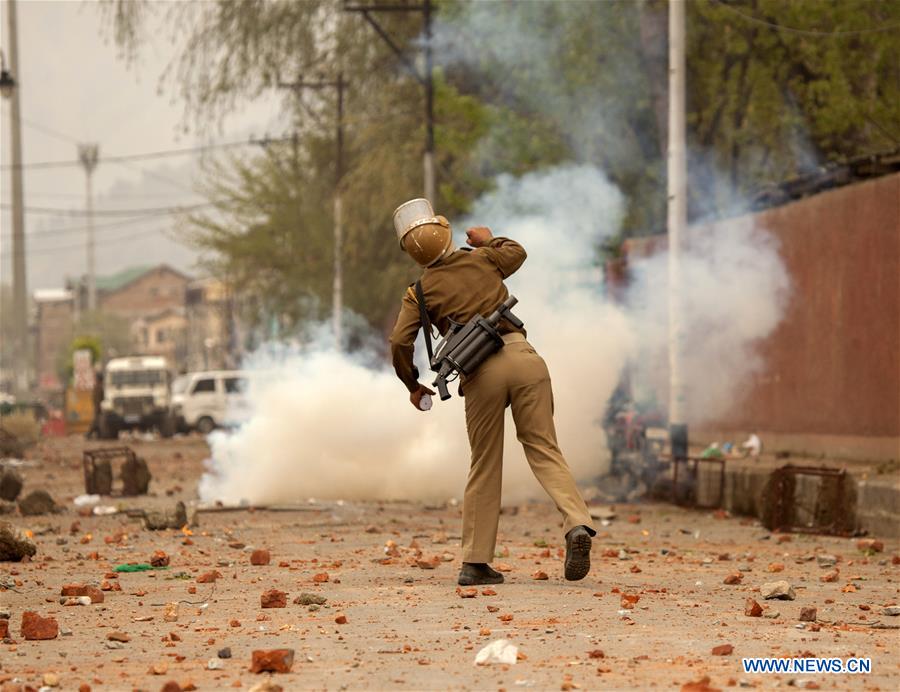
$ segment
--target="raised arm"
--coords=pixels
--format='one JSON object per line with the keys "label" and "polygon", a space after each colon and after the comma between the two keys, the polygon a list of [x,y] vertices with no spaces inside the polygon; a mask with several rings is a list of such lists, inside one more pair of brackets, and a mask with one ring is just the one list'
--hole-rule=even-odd
{"label": "raised arm", "polygon": [[486,227],[481,226],[467,229],[467,242],[492,262],[498,269],[503,277],[506,278],[518,270],[526,259],[527,255],[523,247],[515,241],[504,237],[493,237],[490,230]]}

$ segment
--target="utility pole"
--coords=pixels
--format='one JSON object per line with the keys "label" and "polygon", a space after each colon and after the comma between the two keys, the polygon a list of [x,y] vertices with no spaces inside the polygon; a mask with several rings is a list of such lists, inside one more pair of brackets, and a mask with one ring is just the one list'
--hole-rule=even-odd
{"label": "utility pole", "polygon": [[344,90],[348,86],[343,76],[343,72],[339,72],[337,78],[333,80],[320,79],[313,81],[306,81],[301,78],[294,82],[279,84],[279,87],[293,89],[299,93],[306,88],[319,90],[333,87],[336,91],[336,153],[333,210],[334,224],[333,234],[334,242],[333,300],[332,325],[336,348],[340,352],[343,348],[342,306],[343,300],[342,256],[343,252],[343,213],[341,184],[343,176],[344,144],[344,130],[343,126],[344,114]]}
{"label": "utility pole", "polygon": [[87,237],[87,311],[92,312],[97,309],[95,251],[95,240],[93,210],[92,175],[97,165],[99,156],[99,146],[94,143],[78,145],[78,156],[86,174],[86,203]]}
{"label": "utility pole", "polygon": [[[687,223],[687,184],[685,106],[685,0],[669,0],[669,96],[667,186],[668,275],[668,308],[669,404],[669,418],[673,457],[687,455],[686,392],[682,368],[686,336],[682,319],[683,298],[682,293],[681,262],[682,239]],[[676,452],[676,439],[683,450],[683,455]]]}
{"label": "utility pole", "polygon": [[7,0],[8,19],[9,68],[16,81],[6,93],[10,99],[12,206],[12,261],[13,283],[13,323],[15,336],[13,369],[16,373],[15,385],[19,393],[24,393],[28,386],[28,340],[26,254],[24,220],[24,204],[20,105],[21,101],[21,86],[18,51],[16,0]]}
{"label": "utility pole", "polygon": [[[424,179],[424,196],[433,204],[435,203],[436,183],[434,153],[435,149],[434,132],[433,56],[432,51],[432,18],[433,4],[432,0],[423,0],[422,5],[386,5],[382,4],[362,5],[351,5],[345,0],[343,11],[360,13],[397,56],[407,69],[423,87],[425,91],[425,108],[426,136],[423,157]],[[423,16],[424,52],[425,71],[423,76],[403,51],[371,14],[375,12],[421,12]]]}

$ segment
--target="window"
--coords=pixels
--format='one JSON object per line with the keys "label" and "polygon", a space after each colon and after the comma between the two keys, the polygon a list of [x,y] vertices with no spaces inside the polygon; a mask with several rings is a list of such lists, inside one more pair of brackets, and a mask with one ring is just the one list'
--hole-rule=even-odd
{"label": "window", "polygon": [[110,380],[113,386],[142,385],[153,385],[165,382],[165,371],[143,371],[137,370],[135,371],[114,371],[110,373]]}
{"label": "window", "polygon": [[247,390],[247,381],[243,378],[225,378],[225,389],[226,393],[245,393]]}
{"label": "window", "polygon": [[191,393],[210,392],[215,392],[215,380],[211,378],[207,379],[202,379],[197,381]]}
{"label": "window", "polygon": [[168,330],[164,328],[156,329],[156,342],[159,344],[166,343],[168,336]]}

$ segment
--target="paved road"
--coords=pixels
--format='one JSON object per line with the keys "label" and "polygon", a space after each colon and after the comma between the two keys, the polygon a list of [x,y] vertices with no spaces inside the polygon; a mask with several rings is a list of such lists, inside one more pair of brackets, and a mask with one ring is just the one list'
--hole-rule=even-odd
{"label": "paved road", "polygon": [[[67,509],[64,514],[10,520],[18,527],[34,531],[39,550],[32,563],[2,565],[17,587],[0,594],[0,609],[11,611],[11,643],[1,645],[0,681],[40,686],[45,674],[57,675],[64,689],[160,689],[169,681],[201,689],[250,688],[269,677],[248,671],[254,649],[293,648],[293,672],[270,677],[285,688],[350,689],[616,689],[677,688],[708,675],[710,687],[816,685],[823,688],[896,689],[900,686],[900,632],[872,625],[900,626],[900,618],[881,615],[884,606],[898,602],[898,544],[890,541],[879,554],[860,551],[856,539],[800,535],[771,535],[754,521],[656,504],[620,506],[594,544],[592,573],[575,584],[562,580],[562,535],[555,509],[544,502],[506,508],[501,519],[498,565],[506,571],[507,583],[465,599],[458,594],[455,579],[459,566],[459,507],[401,503],[321,503],[290,511],[202,512],[191,536],[177,530],[150,532],[125,515],[79,517],[70,500],[81,491],[80,441],[72,439],[36,450],[37,467],[25,469],[26,491],[46,486]],[[192,497],[206,451],[199,439],[136,444],[151,465],[156,496],[127,502],[128,506],[163,506]],[[871,657],[870,675],[745,675],[741,659],[748,656]],[[27,609],[56,618],[67,635],[48,641],[25,641],[20,635],[21,613]],[[101,584],[104,579],[122,590],[104,592],[104,603],[67,607],[57,602],[63,584]],[[519,648],[517,664],[473,665],[481,647],[503,637]],[[159,549],[170,557],[169,569],[107,577],[114,565],[147,561]],[[758,587],[783,578],[794,586],[796,601],[763,600]],[[261,595],[271,588],[287,593],[287,607],[261,609]],[[292,602],[303,592],[326,597],[318,609]],[[270,565],[250,565],[252,548],[270,549]],[[764,617],[744,616],[746,599],[755,598],[764,608]],[[799,622],[801,607],[816,607],[818,623]],[[112,645],[107,636],[116,630],[127,634],[130,641]],[[204,584],[196,578],[215,569],[222,577]],[[167,604],[177,602],[177,621],[166,621]],[[820,555],[835,555],[837,566],[819,566]],[[732,645],[730,655],[712,655],[713,647]],[[730,573],[742,575],[738,584],[723,584]],[[233,658],[217,659],[221,648],[230,647]],[[221,660],[221,670],[207,670],[209,659]],[[820,578],[836,570],[836,582]]]}

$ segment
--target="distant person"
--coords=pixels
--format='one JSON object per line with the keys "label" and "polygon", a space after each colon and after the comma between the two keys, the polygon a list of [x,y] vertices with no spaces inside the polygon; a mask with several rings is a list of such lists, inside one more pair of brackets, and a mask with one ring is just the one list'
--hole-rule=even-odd
{"label": "distant person", "polygon": [[749,456],[755,459],[758,459],[761,453],[762,445],[760,438],[756,433],[752,433],[748,439],[741,444],[741,448],[744,452],[745,457]]}
{"label": "distant person", "polygon": [[90,428],[86,434],[87,440],[95,437],[99,438],[101,434],[100,429],[100,421],[102,409],[102,402],[104,398],[104,386],[102,368],[98,367],[95,371],[95,377],[94,386],[92,392],[93,414],[93,419]]}
{"label": "distant person", "polygon": [[[500,511],[505,408],[511,407],[518,437],[532,471],[562,513],[566,544],[565,579],[582,580],[590,570],[591,537],[596,534],[587,507],[559,448],[553,418],[553,398],[550,376],[545,362],[526,340],[524,331],[503,319],[498,326],[504,346],[484,360],[475,372],[462,378],[461,394],[465,397],[466,423],[471,450],[471,464],[463,502],[462,551],[463,564],[457,580],[460,585],[503,583],[504,576],[489,566],[494,556]],[[510,295],[503,280],[519,269],[527,256],[522,246],[509,238],[494,237],[486,226],[468,228],[467,241],[474,251],[455,249],[448,220],[435,215],[428,200],[417,199],[400,206],[393,216],[401,247],[424,269],[420,282],[426,317],[445,336],[454,322],[463,325],[479,315],[484,317],[496,310]],[[418,382],[419,373],[413,363],[414,341],[423,321],[416,289],[411,285],[402,299],[400,312],[390,339],[394,368],[410,393],[410,401],[418,410],[423,397],[435,393]]]}

